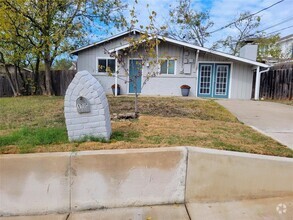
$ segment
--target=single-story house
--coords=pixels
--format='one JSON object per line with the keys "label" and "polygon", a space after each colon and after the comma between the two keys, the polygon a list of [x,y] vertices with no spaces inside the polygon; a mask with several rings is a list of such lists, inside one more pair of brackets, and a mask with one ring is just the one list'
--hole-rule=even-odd
{"label": "single-story house", "polygon": [[[160,63],[161,67],[159,73],[156,77],[151,77],[147,83],[143,84],[151,67],[147,64],[141,65],[134,64],[140,62],[140,57],[136,55],[125,57],[124,63],[128,66],[129,74],[127,74],[120,68],[116,57],[109,55],[113,53],[124,55],[123,51],[132,46],[126,39],[128,36],[135,37],[139,36],[142,32],[135,29],[108,38],[99,42],[89,45],[73,51],[71,53],[78,56],[77,67],[78,71],[86,70],[96,77],[108,94],[112,93],[111,86],[116,83],[120,84],[120,90],[121,94],[134,94],[134,83],[137,83],[138,92],[145,95],[181,96],[181,91],[180,87],[185,84],[190,86],[190,96],[198,97],[215,98],[244,99],[259,98],[259,91],[260,77],[261,73],[268,70],[268,65],[261,63],[255,61],[257,54],[253,54],[249,47],[242,49],[242,54],[247,58],[234,56],[229,54],[209,49],[163,36],[155,36],[161,41],[157,49],[158,57],[164,61]],[[135,82],[128,79],[139,72],[143,73]],[[105,68],[110,68],[114,74],[108,74]]]}

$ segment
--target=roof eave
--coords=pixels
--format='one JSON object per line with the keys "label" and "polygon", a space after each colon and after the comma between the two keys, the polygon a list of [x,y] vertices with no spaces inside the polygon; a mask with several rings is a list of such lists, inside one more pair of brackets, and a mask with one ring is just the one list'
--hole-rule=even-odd
{"label": "roof eave", "polygon": [[[176,44],[177,44],[188,47],[194,49],[199,50],[210,53],[220,56],[223,56],[227,58],[235,60],[241,62],[247,63],[253,65],[262,67],[267,68],[270,66],[266,64],[265,64],[255,61],[240,57],[239,57],[221,52],[213,50],[212,50],[199,46],[188,43],[183,42],[173,39],[167,37],[157,36],[160,40],[162,40]],[[119,47],[109,50],[110,53],[124,49],[131,46],[130,44],[126,44]]]}
{"label": "roof eave", "polygon": [[93,47],[108,41],[122,36],[129,33],[134,32],[134,33],[136,32],[141,33],[142,31],[138,29],[134,29],[130,30],[123,32],[119,34],[114,35],[103,40],[97,42],[80,48],[72,51],[71,50],[70,54],[77,55],[78,55],[78,51],[79,52],[86,49]]}

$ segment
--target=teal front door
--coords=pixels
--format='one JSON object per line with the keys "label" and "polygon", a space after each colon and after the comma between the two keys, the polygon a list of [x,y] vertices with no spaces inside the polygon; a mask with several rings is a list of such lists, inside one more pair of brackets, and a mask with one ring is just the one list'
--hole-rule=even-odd
{"label": "teal front door", "polygon": [[209,63],[199,64],[198,90],[197,91],[198,97],[224,98],[228,98],[229,94],[230,71],[230,64],[219,64]]}
{"label": "teal front door", "polygon": [[129,60],[129,93],[141,93],[141,89],[142,75],[142,61],[140,60],[131,59],[133,60]]}

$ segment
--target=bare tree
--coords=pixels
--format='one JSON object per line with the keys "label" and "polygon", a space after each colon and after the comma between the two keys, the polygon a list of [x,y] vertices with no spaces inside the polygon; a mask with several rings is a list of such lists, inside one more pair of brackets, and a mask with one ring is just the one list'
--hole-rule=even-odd
{"label": "bare tree", "polygon": [[233,36],[229,36],[225,39],[218,42],[220,44],[225,48],[228,48],[233,55],[238,55],[241,47],[244,45],[244,41],[248,38],[252,36],[252,34],[260,24],[260,17],[258,16],[250,16],[251,12],[244,12],[246,13],[241,13],[238,19],[229,27],[235,29],[236,29],[237,34]]}
{"label": "bare tree", "polygon": [[[118,68],[116,74],[123,72],[127,76],[128,81],[121,77],[120,79],[127,83],[132,83],[135,97],[134,104],[134,111],[137,118],[139,113],[138,104],[138,97],[140,92],[151,78],[156,76],[160,74],[160,65],[164,60],[159,59],[158,46],[164,39],[158,37],[158,33],[163,31],[167,28],[164,26],[156,26],[156,19],[157,13],[154,11],[149,11],[149,7],[147,4],[147,10],[149,14],[149,24],[145,26],[141,25],[139,26],[141,30],[139,36],[128,36],[126,39],[128,45],[120,51],[108,51],[109,54],[117,60],[118,64]],[[136,14],[135,5],[130,11],[131,20],[128,29],[132,30],[139,22]],[[127,62],[134,57],[138,57],[139,61],[132,62],[128,68]],[[137,68],[137,72],[133,75],[129,74],[133,68]],[[108,67],[107,71],[110,75],[114,74]],[[140,85],[138,82],[141,77],[143,82]],[[145,69],[144,74],[142,73],[142,69]],[[164,57],[168,59],[167,55]],[[106,52],[108,50],[105,48]]]}
{"label": "bare tree", "polygon": [[168,34],[176,38],[204,47],[207,40],[210,37],[209,30],[214,24],[210,19],[209,11],[202,12],[194,10],[191,6],[191,0],[179,0],[177,6],[169,11],[171,25],[168,25]]}

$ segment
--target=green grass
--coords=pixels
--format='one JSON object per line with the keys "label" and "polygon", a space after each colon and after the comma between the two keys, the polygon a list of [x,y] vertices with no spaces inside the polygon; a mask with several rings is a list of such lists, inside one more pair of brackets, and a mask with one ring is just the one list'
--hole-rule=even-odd
{"label": "green grass", "polygon": [[57,97],[35,96],[31,96],[27,97],[5,98],[0,98],[0,135],[2,130],[17,129],[23,126],[30,127],[64,127],[63,104],[63,97]]}
{"label": "green grass", "polygon": [[111,141],[126,141],[130,142],[139,138],[140,136],[140,132],[134,131],[114,131],[111,136]]}
{"label": "green grass", "polygon": [[39,145],[46,145],[63,143],[67,142],[67,135],[66,130],[63,126],[63,128],[31,128],[25,127],[8,134],[9,135],[0,136],[0,147],[6,146],[9,145],[15,145],[20,147],[20,151],[23,152],[28,152],[35,147]]}

